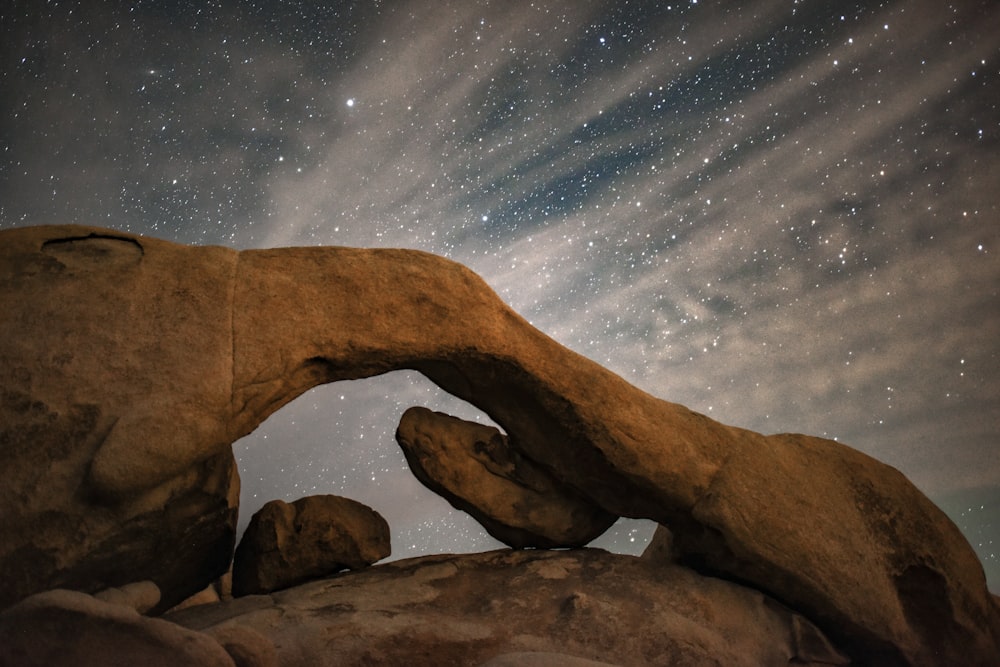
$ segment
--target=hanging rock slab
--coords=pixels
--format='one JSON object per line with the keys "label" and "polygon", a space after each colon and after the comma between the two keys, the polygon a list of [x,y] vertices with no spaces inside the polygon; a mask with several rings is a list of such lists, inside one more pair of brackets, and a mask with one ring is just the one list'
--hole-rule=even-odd
{"label": "hanging rock slab", "polygon": [[513,547],[549,548],[583,546],[606,531],[618,518],[561,484],[543,469],[510,447],[505,436],[493,427],[466,421],[422,408],[411,408],[402,415],[395,438],[403,450],[412,472],[424,484],[447,499],[457,508],[470,513],[496,538]]}

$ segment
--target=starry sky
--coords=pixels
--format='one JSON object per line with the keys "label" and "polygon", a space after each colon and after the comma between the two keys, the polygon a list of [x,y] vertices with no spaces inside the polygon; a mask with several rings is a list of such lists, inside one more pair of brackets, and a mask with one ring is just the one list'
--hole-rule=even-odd
{"label": "starry sky", "polygon": [[[794,431],[838,439],[900,469],[958,522],[983,561],[993,590],[1000,591],[1000,93],[1000,6],[988,1],[759,2],[487,0],[186,2],[13,0],[1,8],[0,228],[55,222],[105,226],[191,244],[219,244],[241,249],[297,245],[405,247],[438,253],[470,266],[537,327],[643,389],[727,423],[768,433]],[[243,476],[242,526],[266,500],[331,492],[374,506],[391,524],[394,557],[497,547],[476,523],[415,482],[393,437],[398,418],[409,405],[423,405],[471,419],[488,419],[413,372],[318,387],[287,406],[234,446]],[[636,554],[652,531],[648,522],[622,521],[598,544]]]}

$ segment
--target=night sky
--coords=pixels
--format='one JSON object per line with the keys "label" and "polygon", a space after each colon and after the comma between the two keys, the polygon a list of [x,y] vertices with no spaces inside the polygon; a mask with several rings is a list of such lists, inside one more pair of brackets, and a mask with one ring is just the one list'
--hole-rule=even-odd
{"label": "night sky", "polygon": [[[836,438],[902,470],[955,519],[983,560],[994,592],[1000,588],[1000,5],[992,2],[561,2],[549,1],[279,2],[13,2],[2,5],[0,228],[61,222],[100,225],[187,243],[249,248],[303,245],[405,247],[435,252],[470,266],[535,326],[645,390],[731,424],[767,433],[791,431]],[[266,500],[332,492],[368,503],[390,521],[395,557],[496,547],[480,526],[413,480],[392,435],[403,409],[418,404],[470,418],[487,419],[415,373],[321,386],[298,399],[235,445],[244,484],[241,524]],[[630,553],[640,551],[652,528],[645,522],[623,522],[599,544]]]}

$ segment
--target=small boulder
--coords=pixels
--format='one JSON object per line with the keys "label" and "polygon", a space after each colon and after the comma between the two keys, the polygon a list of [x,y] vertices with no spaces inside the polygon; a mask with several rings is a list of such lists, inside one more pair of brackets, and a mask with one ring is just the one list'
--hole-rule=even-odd
{"label": "small boulder", "polygon": [[95,594],[94,597],[105,602],[126,606],[141,614],[145,614],[158,605],[161,595],[159,588],[153,581],[147,581],[129,583],[123,586],[109,588]]}
{"label": "small boulder", "polygon": [[448,500],[453,506],[470,514],[494,537],[515,548],[535,547],[548,548],[583,546],[607,530],[619,518],[595,505],[559,482],[540,466],[509,446],[506,437],[496,428],[460,419],[423,408],[415,407],[407,410],[401,418],[396,437],[415,476],[426,486]]}
{"label": "small boulder", "polygon": [[346,569],[360,569],[384,558],[391,553],[388,523],[374,510],[356,501],[332,495],[307,496],[291,503],[275,499],[264,505],[253,517],[235,553],[232,586],[234,596],[267,593]]}

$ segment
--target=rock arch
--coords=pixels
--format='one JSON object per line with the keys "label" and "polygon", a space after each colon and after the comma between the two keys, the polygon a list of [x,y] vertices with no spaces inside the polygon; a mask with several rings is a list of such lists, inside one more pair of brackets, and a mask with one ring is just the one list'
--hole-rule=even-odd
{"label": "rock arch", "polygon": [[[969,656],[994,657],[1000,640],[997,610],[976,557],[954,525],[896,470],[834,441],[799,435],[766,436],[725,425],[644,392],[550,339],[508,308],[476,274],[446,259],[417,251],[328,247],[238,251],[213,247],[189,247],[95,228],[56,226],[0,231],[0,361],[4,421],[0,457],[13,480],[0,497],[5,520],[0,531],[0,565],[6,570],[33,563],[1,591],[0,605],[69,578],[72,582],[82,569],[159,530],[164,510],[198,521],[235,510],[218,499],[231,494],[231,443],[311,386],[409,367],[490,415],[509,434],[509,445],[610,514],[654,519],[671,528],[680,559],[702,570],[751,584],[811,618],[851,654],[877,657],[881,664],[969,663]],[[109,246],[140,246],[139,261],[90,262]],[[154,573],[169,556],[161,549],[133,555]],[[213,533],[209,521],[204,537],[220,555],[229,537]],[[918,613],[929,581],[940,609]],[[64,550],[66,530],[82,538],[71,552]],[[920,627],[941,627],[932,637],[912,626],[916,616]],[[204,503],[206,485],[214,488],[213,503]]]}

